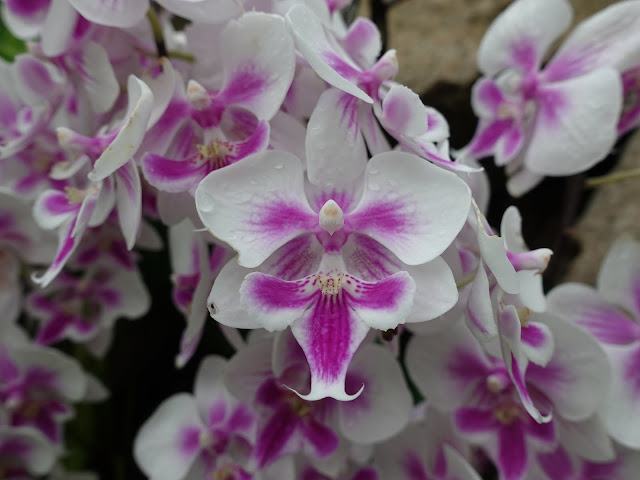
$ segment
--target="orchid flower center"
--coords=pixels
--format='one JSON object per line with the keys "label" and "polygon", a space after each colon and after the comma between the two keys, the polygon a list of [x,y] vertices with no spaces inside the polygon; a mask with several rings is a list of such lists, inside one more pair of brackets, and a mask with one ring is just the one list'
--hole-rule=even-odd
{"label": "orchid flower center", "polygon": [[321,291],[323,295],[335,295],[339,293],[341,288],[344,277],[344,273],[341,273],[337,275],[331,275],[327,276],[319,274],[315,275],[316,282],[317,288]]}
{"label": "orchid flower center", "polygon": [[344,215],[342,210],[338,204],[334,200],[330,199],[324,204],[319,213],[319,226],[331,235],[342,228],[344,225]]}
{"label": "orchid flower center", "polygon": [[522,308],[517,308],[517,314],[520,321],[522,327],[528,327],[529,321],[529,319],[531,315],[531,311],[529,308],[525,307],[520,307]]}
{"label": "orchid flower center", "polygon": [[292,411],[295,415],[299,417],[303,417],[308,416],[311,412],[311,408],[308,403],[308,402],[299,397],[298,395],[292,392],[292,393],[287,395],[286,399],[290,406]]}
{"label": "orchid flower center", "polygon": [[64,189],[65,190],[66,198],[69,204],[74,205],[81,204],[90,192],[89,189],[80,189],[73,187],[66,186]]}
{"label": "orchid flower center", "polygon": [[223,167],[228,164],[227,157],[236,154],[236,147],[233,143],[217,139],[205,145],[197,145],[196,147],[199,153],[200,159],[208,162],[210,169],[215,170]]}
{"label": "orchid flower center", "polygon": [[507,403],[499,406],[495,408],[494,413],[495,418],[501,423],[505,425],[510,425],[517,419],[522,415],[522,409],[519,405],[512,403]]}

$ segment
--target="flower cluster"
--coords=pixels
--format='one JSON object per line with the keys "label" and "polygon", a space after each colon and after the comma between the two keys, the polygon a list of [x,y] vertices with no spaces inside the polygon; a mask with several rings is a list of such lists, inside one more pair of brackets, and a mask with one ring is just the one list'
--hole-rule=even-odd
{"label": "flower cluster", "polygon": [[572,13],[567,0],[516,0],[492,25],[481,43],[477,63],[483,75],[473,87],[473,107],[480,120],[472,141],[460,151],[450,151],[448,121],[410,89],[393,80],[399,69],[395,50],[383,52],[380,31],[365,17],[346,24],[340,12],[349,0],[60,0],[23,2],[3,0],[2,17],[13,35],[28,41],[28,52],[0,65],[0,392],[0,479],[63,475],[56,464],[64,455],[63,423],[73,416],[73,403],[105,399],[107,390],[76,361],[50,346],[66,340],[101,359],[108,352],[118,318],[140,319],[152,304],[138,267],[141,250],[162,250],[167,231],[174,304],[186,323],[173,352],[178,369],[192,360],[210,315],[236,352],[230,359],[210,354],[200,363],[193,392],[167,397],[139,429],[132,452],[140,469],[153,480],[331,480],[474,480],[491,463],[503,480],[631,480],[640,467],[640,247],[630,239],[619,240],[603,264],[597,291],[578,284],[561,285],[545,296],[541,282],[552,250],[527,248],[521,233],[521,215],[514,206],[505,210],[498,235],[485,218],[490,188],[478,160],[489,155],[507,168],[509,191],[522,195],[547,175],[568,175],[586,170],[606,156],[619,136],[640,125],[640,0],[619,2],[579,24],[544,65],[546,51],[570,24]]}

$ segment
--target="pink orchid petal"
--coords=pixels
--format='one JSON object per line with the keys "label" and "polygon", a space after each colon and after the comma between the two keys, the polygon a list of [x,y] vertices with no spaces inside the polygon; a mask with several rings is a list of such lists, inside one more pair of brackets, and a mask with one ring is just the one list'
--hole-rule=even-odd
{"label": "pink orchid petal", "polygon": [[506,68],[516,67],[525,72],[535,71],[539,66],[548,48],[570,25],[572,17],[572,10],[570,4],[565,0],[519,0],[511,5],[496,18],[483,38],[478,51],[478,65],[481,71],[487,75],[493,75]]}
{"label": "pink orchid petal", "polygon": [[523,161],[527,168],[535,173],[549,175],[568,175],[584,171],[605,157],[611,149],[617,138],[616,126],[621,112],[622,102],[622,88],[619,74],[614,70],[605,68],[588,73],[580,77],[541,86],[537,94],[538,108],[528,148],[523,152]]}
{"label": "pink orchid petal", "polygon": [[400,85],[393,85],[382,101],[382,115],[380,118],[381,123],[388,129],[398,134],[413,137],[419,136],[426,132],[428,127],[428,114],[426,109],[418,95],[408,88]]}
{"label": "pink orchid petal", "polygon": [[414,155],[398,152],[390,152],[377,155],[368,162],[365,177],[365,190],[359,204],[345,219],[345,223],[354,230],[372,237],[390,250],[404,263],[415,265],[429,261],[441,254],[449,245],[460,230],[467,216],[470,199],[468,187],[456,175],[431,165]]}
{"label": "pink orchid petal", "polygon": [[586,74],[603,67],[612,67],[618,70],[623,71],[640,63],[640,56],[639,52],[640,40],[639,30],[640,6],[635,1],[617,3],[602,10],[581,23],[575,28],[563,43],[545,69],[544,74],[549,81],[557,81]]}
{"label": "pink orchid petal", "polygon": [[367,69],[374,65],[380,53],[382,45],[380,32],[374,23],[366,17],[358,17],[353,21],[341,43],[345,49],[349,54],[361,68]]}
{"label": "pink orchid petal", "polygon": [[520,422],[515,422],[510,425],[506,425],[499,429],[498,434],[498,455],[496,461],[496,465],[505,480],[520,480],[526,472],[529,461],[527,447],[525,440],[525,436]]}
{"label": "pink orchid petal", "polygon": [[227,103],[241,105],[253,112],[260,119],[269,120],[278,110],[284,99],[293,78],[295,67],[295,57],[293,41],[281,17],[258,12],[247,12],[240,19],[229,22],[222,34],[220,41],[225,47],[221,51],[224,73],[223,88],[217,95]]}
{"label": "pink orchid petal", "polygon": [[327,31],[319,18],[306,5],[294,5],[286,15],[286,20],[294,36],[297,47],[318,75],[331,85],[368,103],[373,103],[372,98],[359,88],[355,83],[360,72],[359,68],[336,42],[331,33]]}
{"label": "pink orchid petal", "polygon": [[127,28],[135,25],[144,18],[146,12],[149,8],[149,0],[112,0],[108,2],[92,0],[68,0],[75,9],[84,17],[90,21],[98,24],[122,28]]}
{"label": "pink orchid petal", "polygon": [[304,191],[303,168],[299,160],[286,152],[269,151],[246,158],[242,161],[211,173],[201,182],[196,190],[196,205],[202,222],[215,236],[228,243],[240,253],[239,263],[246,267],[257,267],[277,249],[299,235],[313,230],[318,223],[317,215],[311,209],[306,200]]}
{"label": "pink orchid petal", "polygon": [[348,184],[352,182],[362,175],[366,165],[367,154],[363,137],[360,129],[359,100],[350,95],[332,87],[321,95],[308,123],[305,141],[307,157],[307,174],[311,183],[321,186],[328,186]]}

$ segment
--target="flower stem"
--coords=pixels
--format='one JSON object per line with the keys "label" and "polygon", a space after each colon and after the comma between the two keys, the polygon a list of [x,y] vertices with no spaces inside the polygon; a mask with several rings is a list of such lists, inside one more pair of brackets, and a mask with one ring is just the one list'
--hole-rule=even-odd
{"label": "flower stem", "polygon": [[158,56],[162,57],[167,55],[166,46],[165,48],[162,26],[160,22],[156,12],[153,7],[150,7],[147,12],[147,18],[151,26],[155,41],[157,49]]}
{"label": "flower stem", "polygon": [[640,168],[637,168],[605,175],[597,177],[593,177],[586,180],[585,184],[585,188],[596,188],[604,185],[611,184],[626,180],[635,178],[640,177]]}

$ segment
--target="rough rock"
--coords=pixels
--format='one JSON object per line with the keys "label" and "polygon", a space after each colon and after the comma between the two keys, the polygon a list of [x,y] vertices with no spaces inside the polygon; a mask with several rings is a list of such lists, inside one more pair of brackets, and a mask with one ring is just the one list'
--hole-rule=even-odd
{"label": "rough rock", "polygon": [[[582,246],[581,252],[572,262],[565,276],[565,281],[574,281],[591,284],[595,284],[600,265],[608,249],[618,236],[625,233],[632,235],[636,240],[640,240],[640,178],[635,178],[599,187],[575,227],[574,236]],[[636,131],[629,140],[622,154],[620,161],[612,173],[640,168],[640,131]]]}
{"label": "rough rock", "polygon": [[[475,60],[476,51],[480,41],[486,30],[495,17],[511,2],[507,0],[401,0],[388,9],[388,47],[397,49],[400,69],[397,80],[420,94],[425,93],[438,82],[451,83],[463,86],[469,85],[478,75]],[[572,4],[576,12],[575,18],[576,22],[615,2],[611,0],[572,0]],[[369,0],[361,0],[359,15],[366,15],[369,11]]]}

